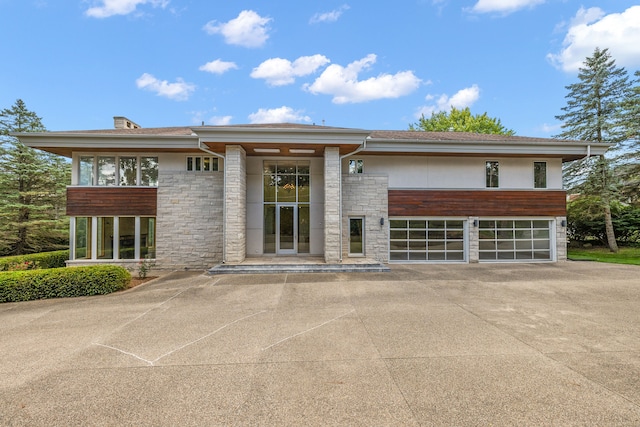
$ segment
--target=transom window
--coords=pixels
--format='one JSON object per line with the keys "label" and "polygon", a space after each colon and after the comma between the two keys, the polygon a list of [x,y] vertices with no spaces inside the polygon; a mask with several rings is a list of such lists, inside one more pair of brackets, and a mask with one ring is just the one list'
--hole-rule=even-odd
{"label": "transom window", "polygon": [[149,156],[90,156],[80,156],[79,160],[78,185],[94,186],[150,186],[154,187],[158,185],[158,158]]}
{"label": "transom window", "polygon": [[218,171],[218,158],[213,156],[212,157],[206,156],[186,156],[186,170],[192,172],[203,172]]}

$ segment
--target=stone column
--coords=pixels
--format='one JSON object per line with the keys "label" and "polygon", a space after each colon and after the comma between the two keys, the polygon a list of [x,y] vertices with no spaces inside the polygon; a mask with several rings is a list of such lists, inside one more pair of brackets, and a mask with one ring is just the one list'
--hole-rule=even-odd
{"label": "stone column", "polygon": [[224,235],[225,261],[229,263],[239,263],[245,260],[246,254],[246,193],[247,189],[246,184],[246,151],[240,146],[227,146],[225,160],[225,220]]}
{"label": "stone column", "polygon": [[324,245],[325,263],[336,263],[340,262],[340,182],[341,169],[339,151],[339,147],[326,147],[324,155]]}
{"label": "stone column", "polygon": [[[566,217],[556,217],[555,220],[556,230],[556,234],[555,238],[556,242],[556,261],[567,261],[567,244],[566,221]],[[564,220],[565,226],[561,226]]]}
{"label": "stone column", "polygon": [[[479,263],[479,217],[468,217],[468,225],[469,235],[468,239],[469,251],[469,255],[468,263]],[[474,227],[474,220],[478,225]]]}

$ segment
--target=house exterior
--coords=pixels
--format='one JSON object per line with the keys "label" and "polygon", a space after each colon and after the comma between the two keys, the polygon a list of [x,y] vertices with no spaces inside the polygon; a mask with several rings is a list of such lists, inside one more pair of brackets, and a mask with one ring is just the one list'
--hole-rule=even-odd
{"label": "house exterior", "polygon": [[608,144],[523,137],[449,132],[375,131],[310,125],[288,124],[144,128],[123,117],[115,117],[115,129],[17,134],[18,138],[28,146],[69,157],[73,165],[72,182],[67,191],[67,214],[70,218],[71,265],[106,262],[127,264],[151,257],[159,267],[205,269],[220,263],[239,263],[250,257],[292,256],[296,257],[321,256],[329,265],[365,258],[383,263],[504,262],[560,261],[566,259],[566,194],[562,187],[562,163],[587,156],[605,154]]}

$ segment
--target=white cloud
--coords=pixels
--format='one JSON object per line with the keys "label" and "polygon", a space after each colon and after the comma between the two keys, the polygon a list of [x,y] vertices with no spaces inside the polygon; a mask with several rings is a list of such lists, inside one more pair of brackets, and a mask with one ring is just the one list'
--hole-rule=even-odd
{"label": "white cloud", "polygon": [[291,107],[283,106],[282,107],[271,109],[260,109],[256,112],[249,115],[250,123],[256,123],[260,124],[269,123],[279,123],[302,122],[311,122],[311,118],[304,115],[302,110],[293,110]]}
{"label": "white cloud", "polygon": [[282,58],[272,58],[267,60],[252,70],[251,77],[257,79],[265,79],[270,86],[281,86],[294,83],[296,77],[308,75],[313,73],[319,68],[331,61],[323,55],[317,54],[312,56],[304,56],[297,59],[293,62]]}
{"label": "white cloud", "polygon": [[358,80],[359,73],[369,68],[375,63],[377,58],[375,54],[369,54],[363,59],[350,63],[345,67],[335,64],[328,66],[318,78],[311,84],[305,85],[305,89],[314,94],[325,94],[333,96],[332,102],[336,104],[355,103],[387,98],[396,98],[407,95],[417,89],[423,82],[410,71],[404,71],[393,74],[383,74],[364,80]]}
{"label": "white cloud", "polygon": [[498,13],[506,15],[525,8],[532,8],[547,1],[545,0],[478,0],[476,4],[471,8],[469,10],[476,13]]}
{"label": "white cloud", "polygon": [[226,43],[250,48],[263,46],[269,37],[268,30],[268,23],[273,19],[264,17],[251,10],[243,10],[237,17],[225,23],[218,23],[214,20],[209,22],[204,26],[204,30],[209,34],[222,34]]}
{"label": "white cloud", "polygon": [[176,82],[170,83],[165,80],[160,80],[148,73],[145,73],[135,81],[138,88],[154,92],[159,96],[167,97],[167,98],[179,101],[187,100],[191,94],[195,89],[195,85],[186,82],[179,77]]}
{"label": "white cloud", "polygon": [[105,18],[116,15],[127,15],[135,11],[138,5],[150,4],[154,7],[160,7],[165,8],[169,2],[168,0],[101,0],[98,6],[91,7],[84,12],[88,16],[96,18]]}
{"label": "white cloud", "polygon": [[346,3],[338,8],[329,12],[322,13],[318,13],[312,16],[309,22],[313,24],[325,22],[333,22],[337,21],[344,12],[350,8]]}
{"label": "white cloud", "polygon": [[229,116],[214,116],[210,118],[208,122],[213,125],[219,126],[223,126],[228,125],[230,124],[233,117],[234,116],[227,115]]}
{"label": "white cloud", "polygon": [[[459,109],[463,109],[471,106],[480,98],[480,88],[475,84],[470,87],[466,88],[460,90],[450,97],[445,94],[439,95],[436,102],[420,107],[415,115],[418,119],[423,115],[428,118],[434,113],[442,111],[450,111],[452,107]],[[431,101],[437,98],[433,95],[427,95],[425,100]]]}
{"label": "white cloud", "polygon": [[228,62],[217,59],[215,60],[207,63],[199,67],[199,70],[215,74],[222,74],[232,69],[238,69],[238,66],[233,62]]}
{"label": "white cloud", "polygon": [[613,13],[608,15],[601,9],[596,7],[587,9],[580,8],[570,23],[560,52],[547,54],[547,59],[556,67],[566,72],[575,72],[582,66],[585,59],[593,54],[596,47],[603,49],[607,48],[618,66],[633,67],[640,66],[640,6],[633,6],[620,13]]}

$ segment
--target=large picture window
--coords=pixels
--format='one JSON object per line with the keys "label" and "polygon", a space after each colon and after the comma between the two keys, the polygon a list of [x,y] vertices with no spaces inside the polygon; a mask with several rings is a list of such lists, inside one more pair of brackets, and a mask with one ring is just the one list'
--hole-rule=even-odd
{"label": "large picture window", "polygon": [[156,217],[72,217],[74,225],[72,229],[74,246],[73,259],[130,260],[156,257]]}
{"label": "large picture window", "polygon": [[158,185],[158,158],[147,156],[80,156],[78,160],[78,185],[89,186],[150,186],[154,187]]}

